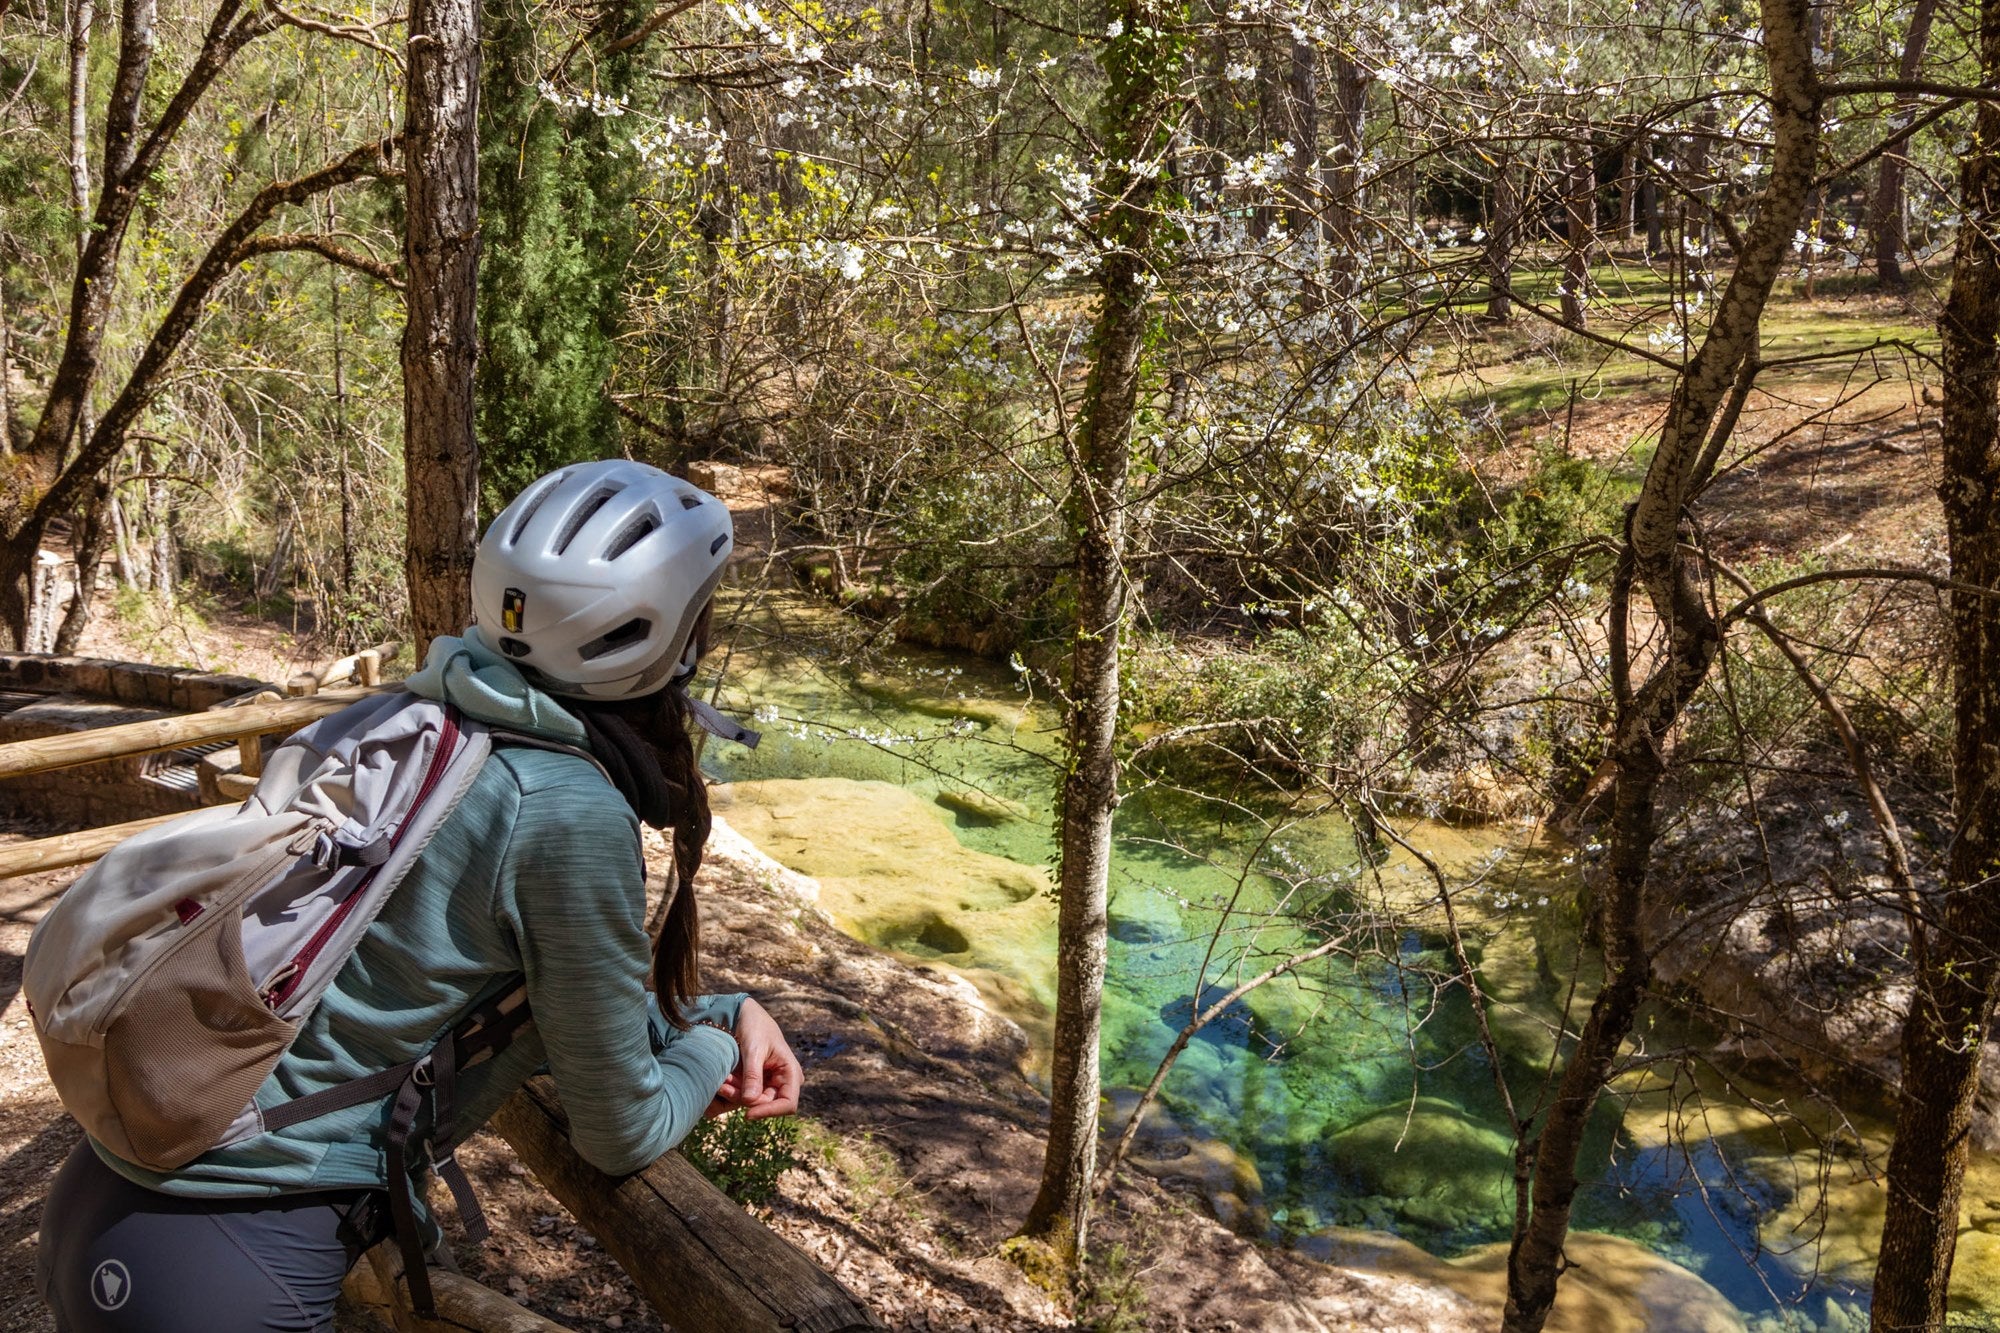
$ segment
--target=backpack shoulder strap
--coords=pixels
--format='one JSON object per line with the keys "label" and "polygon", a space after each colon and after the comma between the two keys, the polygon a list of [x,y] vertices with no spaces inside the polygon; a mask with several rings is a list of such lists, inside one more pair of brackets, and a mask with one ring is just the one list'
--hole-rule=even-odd
{"label": "backpack shoulder strap", "polygon": [[488,728],[494,745],[506,745],[529,748],[570,755],[585,760],[603,776],[608,783],[612,782],[611,776],[601,761],[585,748],[525,733],[498,728]]}

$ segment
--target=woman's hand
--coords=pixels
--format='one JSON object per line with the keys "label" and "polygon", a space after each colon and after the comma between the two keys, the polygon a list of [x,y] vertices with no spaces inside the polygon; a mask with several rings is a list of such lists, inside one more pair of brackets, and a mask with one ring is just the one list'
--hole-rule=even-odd
{"label": "woman's hand", "polygon": [[734,1032],[739,1049],[739,1062],[720,1088],[704,1116],[712,1118],[741,1107],[751,1120],[793,1114],[797,1112],[802,1084],[802,1069],[776,1021],[753,999],[743,1001]]}

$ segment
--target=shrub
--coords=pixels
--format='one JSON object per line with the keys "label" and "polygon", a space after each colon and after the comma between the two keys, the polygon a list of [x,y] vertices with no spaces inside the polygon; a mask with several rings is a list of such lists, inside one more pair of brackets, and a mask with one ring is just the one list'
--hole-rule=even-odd
{"label": "shrub", "polygon": [[792,1117],[753,1120],[739,1113],[701,1122],[680,1145],[683,1156],[712,1183],[740,1204],[764,1204],[776,1196],[779,1177],[798,1163],[799,1127]]}

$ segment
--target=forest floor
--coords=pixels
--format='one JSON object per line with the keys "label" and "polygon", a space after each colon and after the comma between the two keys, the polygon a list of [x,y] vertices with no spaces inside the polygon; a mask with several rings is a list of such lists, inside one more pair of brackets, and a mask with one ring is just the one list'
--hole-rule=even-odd
{"label": "forest floor", "polygon": [[[1699,508],[1716,551],[1737,568],[1767,560],[1867,555],[1855,563],[1932,565],[1942,559],[1942,517],[1934,492],[1938,473],[1936,296],[1885,296],[1838,278],[1822,279],[1810,298],[1797,278],[1782,279],[1765,317],[1759,355],[1765,364],[1733,437],[1733,448]],[[1470,326],[1454,357],[1440,357],[1437,390],[1484,427],[1475,438],[1474,470],[1495,490],[1521,485],[1551,456],[1586,460],[1633,494],[1649,461],[1674,383],[1673,368],[1564,334],[1519,316],[1506,326]],[[1591,316],[1595,328],[1674,361],[1682,354],[1646,342],[1669,323],[1665,283],[1643,266],[1607,263],[1594,270],[1594,287],[1606,294]]]}

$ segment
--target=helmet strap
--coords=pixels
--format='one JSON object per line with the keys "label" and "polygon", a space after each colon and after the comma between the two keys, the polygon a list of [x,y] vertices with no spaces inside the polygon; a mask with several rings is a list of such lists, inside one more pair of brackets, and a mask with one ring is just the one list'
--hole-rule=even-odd
{"label": "helmet strap", "polygon": [[680,693],[690,715],[702,730],[719,739],[736,743],[750,749],[756,749],[762,734],[745,726],[724,714],[705,701],[688,692],[685,680],[675,682],[671,687]]}

